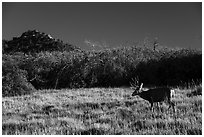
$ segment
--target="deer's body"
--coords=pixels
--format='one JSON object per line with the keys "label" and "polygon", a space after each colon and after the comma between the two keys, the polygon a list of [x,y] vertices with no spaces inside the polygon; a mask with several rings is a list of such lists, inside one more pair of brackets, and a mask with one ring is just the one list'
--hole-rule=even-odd
{"label": "deer's body", "polygon": [[[136,94],[138,95],[142,98],[150,102],[161,102],[168,98],[170,98],[171,92],[170,94],[170,89],[168,88],[157,88],[153,89],[150,89],[146,91],[141,91],[143,92]],[[134,97],[134,94],[133,95]]]}
{"label": "deer's body", "polygon": [[149,101],[150,105],[151,103],[151,110],[153,106],[153,103],[160,102],[165,102],[165,101],[169,104],[169,108],[172,107],[173,107],[174,112],[175,111],[175,107],[174,109],[175,104],[171,101],[171,97],[172,93],[170,92],[172,92],[170,88],[156,88],[150,89],[146,91],[143,90],[142,87],[143,84],[141,84],[141,86],[135,89],[135,90],[132,95],[132,96],[136,96],[137,95],[146,100]]}

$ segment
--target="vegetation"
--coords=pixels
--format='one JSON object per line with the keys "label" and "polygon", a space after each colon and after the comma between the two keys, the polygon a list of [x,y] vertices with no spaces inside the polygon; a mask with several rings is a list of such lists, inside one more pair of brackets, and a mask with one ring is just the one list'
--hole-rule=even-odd
{"label": "vegetation", "polygon": [[28,134],[36,135],[68,135],[76,134],[81,135],[120,135],[124,134],[133,135],[159,135],[157,134],[166,135],[202,135],[202,96],[196,95],[189,97],[187,95],[195,90],[193,89],[187,89],[183,90],[179,89],[175,89],[176,93],[172,101],[176,104],[176,112],[175,114],[171,108],[168,112],[168,105],[164,104],[160,106],[160,109],[154,105],[154,113],[150,109],[150,104],[137,96],[133,98],[131,95],[133,91],[128,88],[89,88],[75,89],[70,90],[66,89],[58,90],[41,90],[30,95],[26,95],[17,97],[4,97],[2,100],[2,135],[30,135]]}
{"label": "vegetation", "polygon": [[[30,31],[23,33],[21,37],[15,38],[11,41],[3,42],[3,69],[9,64],[11,59],[16,65],[13,71],[16,72],[15,68],[18,68],[18,75],[23,75],[26,81],[32,84],[37,89],[51,89],[55,88],[59,89],[64,88],[95,87],[110,87],[128,86],[131,79],[137,76],[145,85],[166,86],[177,86],[178,84],[187,83],[192,80],[198,83],[201,81],[202,67],[202,56],[201,51],[190,49],[174,49],[162,47],[157,47],[155,51],[152,47],[135,45],[128,47],[101,50],[99,51],[84,51],[74,47],[61,43],[61,44],[49,35],[35,31]],[[12,87],[7,88],[3,88],[8,91],[3,90],[5,97],[11,91]],[[12,77],[7,77],[7,87],[9,81],[13,82]],[[4,71],[3,72],[3,77],[9,74]],[[21,72],[26,72],[23,74],[19,73]],[[28,42],[32,43],[30,46]],[[7,57],[9,60],[5,60]]]}
{"label": "vegetation", "polygon": [[21,95],[28,94],[35,91],[35,89],[32,84],[28,82],[27,77],[27,71],[20,69],[19,70],[18,63],[14,58],[12,58],[8,55],[4,55],[2,60],[2,74],[3,72],[2,81],[2,96],[10,96]]}
{"label": "vegetation", "polygon": [[[107,135],[130,134],[186,134],[191,135],[198,134],[202,134],[202,59],[202,55],[201,51],[190,49],[174,49],[157,46],[157,47],[134,45],[127,47],[94,51],[84,51],[72,45],[63,43],[62,41],[53,39],[50,35],[46,35],[35,30],[23,33],[20,37],[13,38],[13,40],[3,40],[2,71],[2,132],[4,135],[11,134],[26,134],[54,134],[58,135],[77,134]],[[173,111],[167,111],[168,105],[163,105],[160,109],[156,107],[154,112],[150,111],[148,102],[138,97],[131,97],[133,91],[128,88],[115,88],[123,86],[129,87],[131,79],[137,77],[144,83],[145,87],[160,86],[174,87],[176,95],[173,99],[177,110],[175,114]]]}

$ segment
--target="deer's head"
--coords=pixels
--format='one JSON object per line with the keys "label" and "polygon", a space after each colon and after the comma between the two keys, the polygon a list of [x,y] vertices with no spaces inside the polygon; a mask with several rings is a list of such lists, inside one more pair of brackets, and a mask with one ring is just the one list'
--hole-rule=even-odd
{"label": "deer's head", "polygon": [[141,83],[140,87],[139,84],[138,78],[134,78],[136,79],[132,79],[133,83],[131,82],[130,84],[132,89],[134,89],[134,91],[132,95],[133,96],[139,95],[142,91],[142,89],[143,83]]}
{"label": "deer's head", "polygon": [[141,85],[136,87],[132,95],[133,96],[140,95],[141,91],[142,93],[142,88],[143,84],[142,82]]}

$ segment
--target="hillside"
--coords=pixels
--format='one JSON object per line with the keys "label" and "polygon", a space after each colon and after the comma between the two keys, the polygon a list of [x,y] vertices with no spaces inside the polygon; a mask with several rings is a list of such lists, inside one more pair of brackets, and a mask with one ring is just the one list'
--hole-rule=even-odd
{"label": "hillside", "polygon": [[37,30],[29,30],[25,32],[20,36],[19,37],[15,37],[11,40],[4,40],[3,43],[3,53],[13,53],[17,52],[30,53],[37,53],[45,51],[72,51],[79,48],[68,43],[62,43],[64,42],[58,39],[57,40],[50,35],[51,34],[46,34]]}

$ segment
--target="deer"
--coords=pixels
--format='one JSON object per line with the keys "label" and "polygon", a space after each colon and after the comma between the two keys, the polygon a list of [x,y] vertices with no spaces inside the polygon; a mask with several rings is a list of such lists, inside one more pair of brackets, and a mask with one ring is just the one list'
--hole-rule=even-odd
{"label": "deer", "polygon": [[153,88],[146,90],[143,89],[143,84],[142,82],[140,86],[137,84],[139,83],[137,79],[133,80],[135,82],[133,83],[129,83],[131,84],[131,88],[135,89],[134,90],[134,93],[133,91],[132,96],[136,96],[137,95],[143,99],[148,101],[151,105],[151,111],[153,108],[153,104],[155,103],[157,103],[160,102],[158,103],[167,102],[169,105],[168,111],[172,106],[174,113],[175,111],[175,105],[171,100],[172,95],[176,94],[174,92],[174,91],[167,87],[163,87]]}

